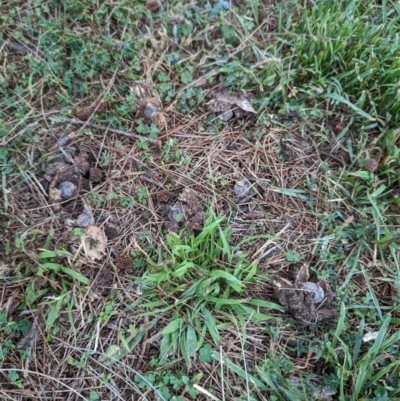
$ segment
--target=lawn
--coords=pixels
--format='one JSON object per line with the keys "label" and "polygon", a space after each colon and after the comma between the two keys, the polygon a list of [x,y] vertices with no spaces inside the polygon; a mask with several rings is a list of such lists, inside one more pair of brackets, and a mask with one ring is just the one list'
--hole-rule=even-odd
{"label": "lawn", "polygon": [[343,401],[400,400],[400,7],[397,1],[325,0],[315,1],[195,1],[10,0],[0,4],[0,160],[2,197],[0,201],[0,400],[175,401],[338,400]]}

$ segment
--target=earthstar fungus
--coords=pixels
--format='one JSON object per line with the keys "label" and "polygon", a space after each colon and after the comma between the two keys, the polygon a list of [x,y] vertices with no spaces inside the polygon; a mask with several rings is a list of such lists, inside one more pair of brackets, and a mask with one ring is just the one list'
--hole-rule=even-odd
{"label": "earthstar fungus", "polygon": [[338,316],[338,312],[330,306],[333,296],[332,290],[326,281],[320,280],[316,283],[309,282],[309,274],[308,265],[304,264],[295,278],[294,282],[288,280],[278,275],[273,276],[272,282],[278,301],[285,309],[289,313],[297,320],[306,325],[317,323],[325,319],[334,318]]}

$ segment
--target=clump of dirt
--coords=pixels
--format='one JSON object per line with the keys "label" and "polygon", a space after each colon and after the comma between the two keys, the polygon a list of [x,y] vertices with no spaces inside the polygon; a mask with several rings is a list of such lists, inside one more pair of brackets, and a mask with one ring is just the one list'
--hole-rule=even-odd
{"label": "clump of dirt", "polygon": [[274,276],[272,283],[279,302],[294,318],[304,324],[310,324],[317,323],[325,319],[334,318],[338,316],[338,312],[330,306],[333,296],[332,290],[326,281],[320,280],[316,283],[309,282],[309,274],[308,265],[304,264],[298,273],[293,283],[292,282],[278,275]]}
{"label": "clump of dirt", "polygon": [[167,190],[161,190],[155,193],[157,201],[161,203],[162,202],[168,202],[171,197],[171,192]]}
{"label": "clump of dirt", "polygon": [[92,288],[94,292],[105,295],[110,293],[115,279],[116,274],[115,273],[111,268],[108,268],[104,267],[99,271],[94,280]]}
{"label": "clump of dirt", "polygon": [[117,238],[120,234],[120,232],[117,226],[113,224],[110,223],[105,226],[105,234],[107,238],[108,241],[111,241]]}

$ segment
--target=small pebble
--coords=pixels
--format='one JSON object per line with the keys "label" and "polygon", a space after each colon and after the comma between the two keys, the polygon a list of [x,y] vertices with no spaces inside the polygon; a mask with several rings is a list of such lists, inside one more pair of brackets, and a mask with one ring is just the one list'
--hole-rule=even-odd
{"label": "small pebble", "polygon": [[185,219],[185,214],[183,206],[178,204],[176,204],[171,207],[171,208],[168,216],[171,221],[175,223],[179,223],[184,221]]}
{"label": "small pebble", "polygon": [[309,282],[305,282],[304,284],[303,282],[303,289],[309,291],[313,292],[313,303],[319,303],[323,300],[325,295],[324,291],[321,286],[320,286],[316,283]]}
{"label": "small pebble", "polygon": [[69,181],[62,181],[58,186],[58,188],[61,192],[61,198],[65,200],[71,199],[77,196],[77,186],[71,182]]}
{"label": "small pebble", "polygon": [[230,120],[233,116],[233,111],[230,109],[223,111],[219,113],[218,112],[217,118],[224,122],[226,122]]}
{"label": "small pebble", "polygon": [[145,118],[151,119],[156,115],[158,110],[157,107],[151,104],[144,106],[143,114]]}
{"label": "small pebble", "polygon": [[243,178],[235,183],[234,188],[235,196],[238,198],[242,198],[248,196],[250,192],[251,186],[251,185],[247,179]]}

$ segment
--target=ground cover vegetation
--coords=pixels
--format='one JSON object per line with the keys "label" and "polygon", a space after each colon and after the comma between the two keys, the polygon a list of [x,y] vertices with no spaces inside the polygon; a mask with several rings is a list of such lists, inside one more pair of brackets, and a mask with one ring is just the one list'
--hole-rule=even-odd
{"label": "ground cover vegetation", "polygon": [[400,7],[397,1],[325,0],[317,1],[183,1],[11,0],[0,4],[0,159],[2,198],[0,207],[0,398],[6,400],[344,400],[395,400],[400,398],[399,227],[400,179]]}

